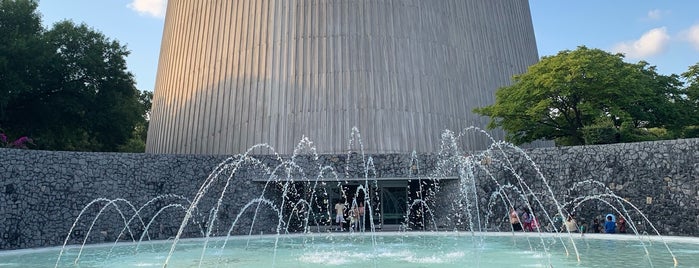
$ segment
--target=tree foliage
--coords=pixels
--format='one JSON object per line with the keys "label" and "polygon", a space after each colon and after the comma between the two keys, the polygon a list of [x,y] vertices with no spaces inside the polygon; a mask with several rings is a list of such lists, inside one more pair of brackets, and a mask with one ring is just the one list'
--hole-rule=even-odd
{"label": "tree foliage", "polygon": [[688,68],[687,72],[682,73],[682,78],[686,80],[686,85],[684,94],[687,96],[687,104],[685,110],[687,117],[683,120],[686,120],[688,127],[685,128],[684,136],[690,138],[699,138],[699,63],[696,63]]}
{"label": "tree foliage", "polygon": [[40,77],[38,70],[42,67],[45,56],[41,40],[42,27],[40,17],[35,11],[38,5],[35,1],[20,1],[0,0],[0,119],[7,117],[6,112],[9,104],[15,101],[22,92],[30,91],[38,86],[37,82]]}
{"label": "tree foliage", "polygon": [[130,54],[125,47],[83,24],[77,25],[70,21],[57,22],[51,29],[45,30],[41,27],[40,15],[36,12],[37,2],[28,0],[0,0],[0,26],[3,32],[13,32],[11,36],[2,36],[0,47],[0,67],[3,75],[0,86],[0,117],[0,126],[13,135],[27,135],[33,138],[36,148],[52,150],[116,151],[133,139],[136,127],[146,125],[144,115],[150,104],[141,103],[141,93],[135,88],[132,74],[127,71],[125,58]]}
{"label": "tree foliage", "polygon": [[639,140],[668,138],[673,135],[661,135],[648,129],[660,128],[670,133],[680,133],[686,121],[685,111],[686,99],[678,75],[667,76],[658,74],[655,68],[645,62],[633,63],[624,63],[622,54],[613,54],[597,49],[592,49],[582,46],[574,50],[564,50],[553,56],[543,57],[540,62],[530,66],[526,73],[514,76],[512,85],[501,88],[496,92],[496,101],[493,105],[475,109],[476,113],[491,117],[489,128],[502,127],[507,133],[506,139],[516,144],[521,144],[543,139],[556,141],[556,145],[576,145],[635,141]]}

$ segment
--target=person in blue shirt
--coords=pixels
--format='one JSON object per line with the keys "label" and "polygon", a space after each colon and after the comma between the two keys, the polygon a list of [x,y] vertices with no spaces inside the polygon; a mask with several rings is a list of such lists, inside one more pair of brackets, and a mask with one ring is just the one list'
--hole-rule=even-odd
{"label": "person in blue shirt", "polygon": [[607,216],[606,221],[604,226],[605,228],[605,233],[615,233],[616,231],[616,225],[611,216]]}

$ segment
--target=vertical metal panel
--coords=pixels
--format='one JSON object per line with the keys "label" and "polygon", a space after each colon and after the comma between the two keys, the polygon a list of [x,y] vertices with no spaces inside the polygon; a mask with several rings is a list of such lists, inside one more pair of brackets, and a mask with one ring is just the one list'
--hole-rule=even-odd
{"label": "vertical metal panel", "polygon": [[[365,150],[371,153],[438,151],[440,134],[445,128],[457,131],[472,125],[483,127],[488,120],[471,113],[472,108],[493,104],[495,90],[508,84],[512,75],[523,72],[538,59],[528,0],[494,1],[482,0],[238,0],[169,0],[147,145],[148,153],[233,154],[243,152],[257,143],[268,143],[281,153],[290,153],[304,134],[314,141],[320,154],[346,152],[352,127],[356,126],[361,130]],[[489,144],[484,137],[467,137],[477,149]],[[493,137],[500,140],[503,134],[496,130]]]}

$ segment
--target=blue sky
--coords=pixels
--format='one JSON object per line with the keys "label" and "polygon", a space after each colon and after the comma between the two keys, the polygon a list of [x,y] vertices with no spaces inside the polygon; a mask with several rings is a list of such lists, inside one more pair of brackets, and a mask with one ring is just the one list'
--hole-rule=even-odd
{"label": "blue sky", "polygon": [[[687,70],[687,67],[699,62],[699,0],[669,0],[665,1],[637,0],[596,0],[574,1],[552,0],[530,0],[530,4],[539,53],[540,56],[554,55],[563,49],[574,49],[578,46],[583,45],[608,51],[625,53],[629,62],[644,60],[658,67],[659,72],[665,74],[679,74]],[[43,16],[43,22],[47,26],[61,20],[68,19],[78,23],[84,23],[127,46],[131,53],[127,60],[129,69],[135,76],[138,89],[151,91],[154,87],[163,26],[166,0],[40,0],[39,11]]]}

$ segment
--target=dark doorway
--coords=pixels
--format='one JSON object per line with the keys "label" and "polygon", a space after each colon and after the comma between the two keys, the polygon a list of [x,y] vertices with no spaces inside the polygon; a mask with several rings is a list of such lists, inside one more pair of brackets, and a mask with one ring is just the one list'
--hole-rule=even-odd
{"label": "dark doorway", "polygon": [[382,210],[382,220],[384,225],[396,225],[404,223],[407,210],[407,191],[406,187],[382,187],[381,192],[382,198],[381,196]]}

